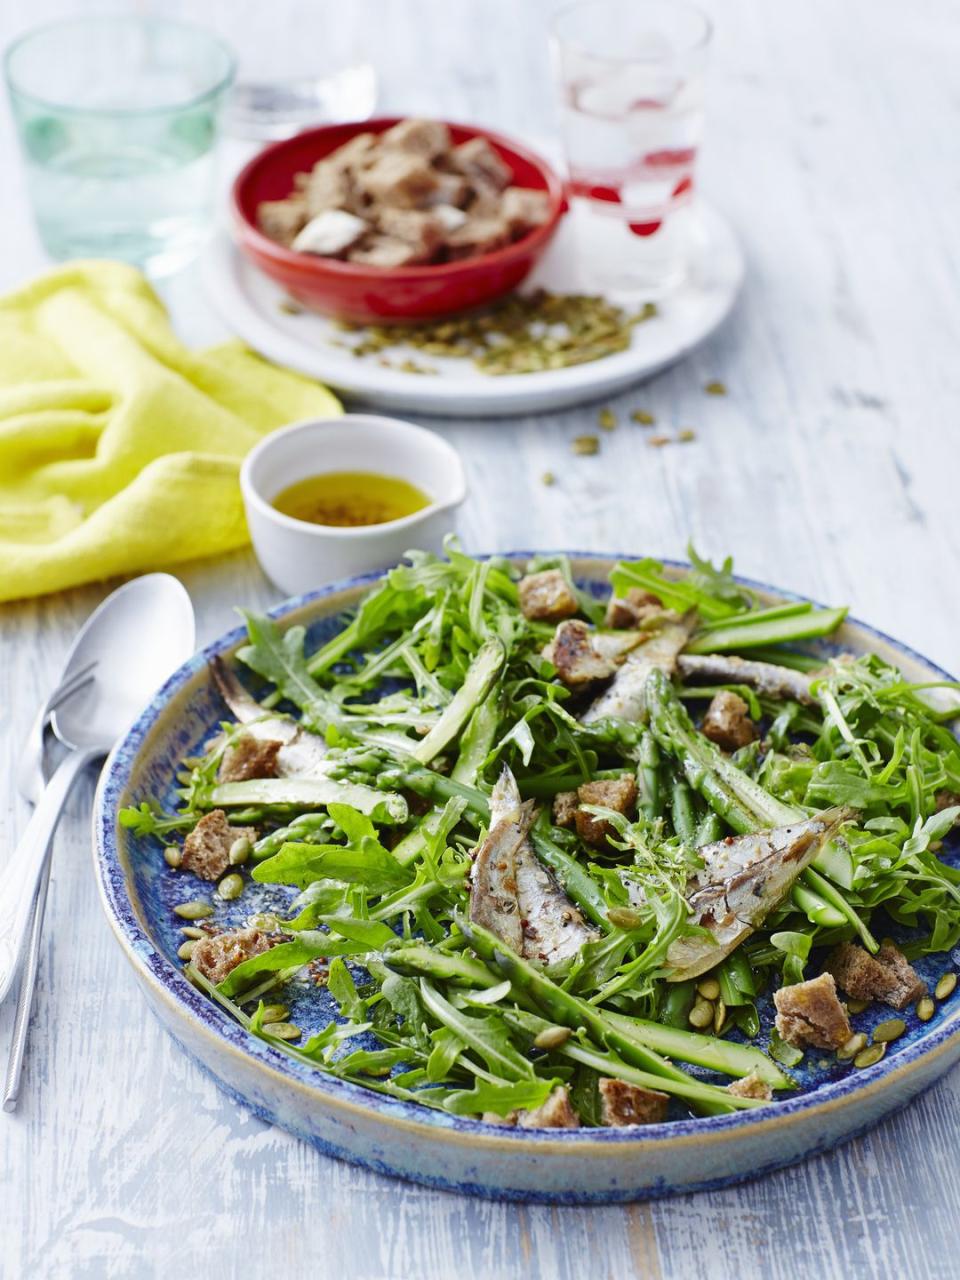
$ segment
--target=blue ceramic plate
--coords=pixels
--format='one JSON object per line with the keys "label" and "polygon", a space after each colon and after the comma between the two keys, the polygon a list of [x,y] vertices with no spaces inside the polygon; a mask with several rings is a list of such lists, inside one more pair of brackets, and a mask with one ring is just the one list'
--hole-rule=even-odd
{"label": "blue ceramic plate", "polygon": [[[960,1058],[960,995],[938,1006],[934,1020],[922,1025],[910,1011],[907,1030],[878,1065],[858,1071],[810,1055],[797,1092],[769,1107],[711,1118],[681,1118],[646,1127],[568,1131],[506,1129],[404,1103],[327,1076],[279,1052],[245,1031],[185,980],[175,953],[182,938],[171,906],[196,895],[201,885],[186,874],[170,875],[156,840],[141,840],[117,824],[118,809],[148,799],[174,800],[178,765],[212,734],[224,711],[206,670],[211,656],[231,654],[246,638],[237,628],[185,664],[159,692],[108,760],[98,792],[94,817],[96,869],[107,916],[154,1009],[169,1032],[235,1098],[329,1154],[428,1185],[478,1195],[562,1203],[622,1201],[720,1185],[776,1169],[856,1135],[930,1085]],[[368,575],[284,603],[273,616],[306,626],[313,647],[337,631],[343,611],[356,604],[378,575]],[[911,650],[863,624],[849,619],[831,645],[855,652],[874,651],[915,680],[945,679],[947,674]],[[218,918],[228,924],[288,900],[283,888],[250,886],[239,902],[218,905]],[[602,594],[614,558],[572,554],[571,563],[579,582]],[[317,988],[305,988],[292,1016],[307,1030],[330,1015],[317,1001]],[[919,963],[924,976],[935,978],[952,961],[941,954]],[[749,581],[766,601],[795,598]],[[885,1015],[867,1013],[856,1020],[862,1030]]]}

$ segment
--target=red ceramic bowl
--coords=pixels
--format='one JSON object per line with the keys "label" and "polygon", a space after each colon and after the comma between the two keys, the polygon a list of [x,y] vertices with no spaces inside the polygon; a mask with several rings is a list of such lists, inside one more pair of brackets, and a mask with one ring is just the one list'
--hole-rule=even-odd
{"label": "red ceramic bowl", "polygon": [[344,320],[366,323],[429,319],[486,304],[514,289],[525,278],[549,244],[565,207],[562,181],[545,162],[521,146],[483,128],[451,124],[449,128],[455,145],[479,135],[486,139],[512,169],[514,184],[549,192],[550,214],[546,222],[509,246],[477,257],[444,264],[395,268],[374,267],[294,252],[270,240],[256,226],[256,209],[261,201],[283,199],[294,190],[294,175],[308,170],[319,160],[361,132],[383,132],[400,118],[382,118],[370,121],[318,127],[266,147],[239,173],[232,190],[232,210],[237,241],[247,257],[295,298],[310,307]]}

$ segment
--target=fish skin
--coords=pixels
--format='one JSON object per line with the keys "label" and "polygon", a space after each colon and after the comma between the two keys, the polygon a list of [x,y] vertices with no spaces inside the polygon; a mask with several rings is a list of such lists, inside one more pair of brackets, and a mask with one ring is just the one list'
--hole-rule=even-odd
{"label": "fish skin", "polygon": [[327,768],[326,757],[328,749],[324,739],[310,732],[287,717],[272,715],[253,698],[241,683],[236,674],[218,655],[210,660],[211,676],[222,698],[238,722],[246,726],[245,732],[257,739],[282,742],[282,746],[277,754],[277,775],[283,777],[306,777],[325,774]]}
{"label": "fish skin", "polygon": [[[514,850],[513,865],[514,892],[517,904],[517,920],[520,926],[519,942],[513,949],[528,959],[538,960],[547,965],[557,965],[575,957],[584,943],[599,936],[564,892],[548,869],[542,865],[527,835],[529,825]],[[494,831],[502,824],[514,821],[531,803],[522,804],[515,778],[509,768],[505,767],[491,795],[491,819]],[[473,896],[471,892],[471,912],[473,908]]]}
{"label": "fish skin", "polygon": [[804,705],[815,705],[816,701],[810,689],[815,675],[774,664],[722,654],[686,655],[681,654],[677,661],[678,670],[683,678],[692,677],[710,682],[743,684],[771,697],[794,699]]}
{"label": "fish skin", "polygon": [[595,699],[581,716],[581,723],[590,724],[604,717],[614,717],[634,722],[641,718],[645,709],[645,684],[652,669],[659,669],[669,676],[675,671],[678,656],[687,642],[696,624],[696,610],[691,610],[680,618],[666,622],[644,643],[630,651],[608,688]]}
{"label": "fish skin", "polygon": [[687,901],[691,910],[690,923],[708,929],[712,937],[696,936],[677,938],[668,948],[669,981],[679,981],[698,976],[714,966],[745,940],[784,899],[803,870],[811,863],[852,811],[838,807],[786,826],[717,841],[697,850],[704,864],[687,883]]}
{"label": "fish skin", "polygon": [[518,848],[524,843],[535,815],[534,805],[531,801],[506,813],[502,813],[493,821],[486,837],[475,852],[471,875],[469,914],[471,920],[490,930],[517,954],[523,952],[523,934],[517,888],[516,856]]}

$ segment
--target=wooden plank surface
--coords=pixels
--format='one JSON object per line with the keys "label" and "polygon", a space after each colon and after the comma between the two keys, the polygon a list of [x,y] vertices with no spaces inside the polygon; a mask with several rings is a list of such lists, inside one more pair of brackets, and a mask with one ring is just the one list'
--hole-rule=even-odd
{"label": "wooden plank surface", "polygon": [[[839,603],[955,670],[960,668],[956,416],[960,405],[957,98],[960,10],[947,0],[906,7],[891,0],[784,0],[776,6],[729,0],[711,5],[718,27],[702,185],[741,231],[750,267],[746,292],[726,328],[684,364],[613,402],[621,421],[596,458],[573,458],[569,440],[594,426],[597,408],[495,423],[434,422],[464,454],[472,493],[458,524],[468,550],[537,546],[682,554],[689,537],[707,554],[733,553],[741,572]],[[89,870],[89,785],[74,796],[59,834],[32,1045],[20,1113],[0,1119],[0,1276],[246,1276],[252,1255],[266,1274],[334,1271],[343,1279],[479,1277],[945,1277],[957,1274],[959,1077],[956,1072],[903,1112],[839,1151],[739,1188],[621,1208],[559,1209],[480,1202],[400,1184],[331,1161],[227,1101],[152,1020],[100,914]],[[380,67],[384,107],[479,120],[511,131],[547,135],[555,128],[545,36],[550,0],[355,0],[349,5],[240,0],[168,1],[163,11],[203,18],[227,31],[247,60],[294,67],[290,59],[364,54]],[[0,843],[8,848],[26,820],[12,783],[20,741],[75,629],[108,589],[104,584],[0,610]],[[178,570],[196,602],[203,641],[231,625],[233,604],[264,605],[278,598],[247,554]],[[7,111],[0,112],[0,286],[10,287],[44,265],[29,220]],[[190,340],[221,336],[192,272],[169,289],[176,320]],[[27,24],[86,8],[82,0],[37,0],[0,9],[0,45]],[[642,405],[668,427],[693,426],[695,443],[653,450],[626,412]],[[708,398],[702,385],[721,377],[729,396]],[[0,1047],[5,1048],[13,1014],[0,1009]]]}

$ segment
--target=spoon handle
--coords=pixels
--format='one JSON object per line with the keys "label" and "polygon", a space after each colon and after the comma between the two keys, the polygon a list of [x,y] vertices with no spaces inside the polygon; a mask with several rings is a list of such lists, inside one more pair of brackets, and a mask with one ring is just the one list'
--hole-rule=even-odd
{"label": "spoon handle", "polygon": [[0,1003],[5,998],[13,981],[26,937],[36,890],[43,868],[47,849],[76,778],[89,763],[103,754],[100,750],[77,750],[66,756],[49,781],[17,846],[0,875]]}
{"label": "spoon handle", "polygon": [[51,852],[49,848],[34,901],[29,927],[29,942],[19,988],[6,1077],[4,1082],[2,1102],[3,1110],[8,1113],[15,1111],[18,1103],[23,1064],[34,999],[34,994],[39,967],[41,942],[51,864]]}

